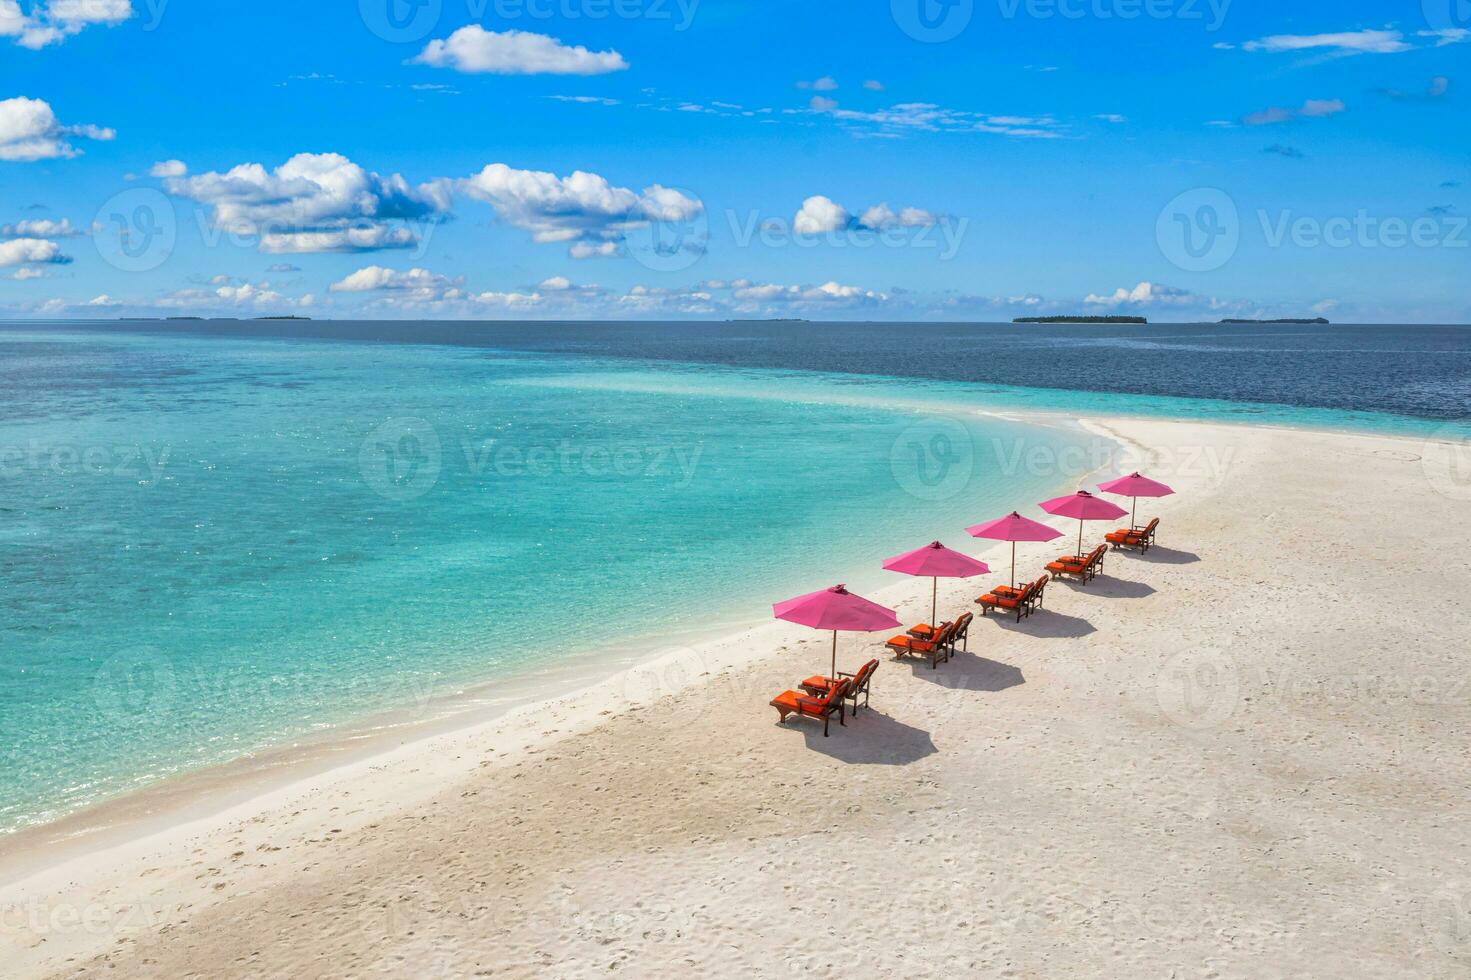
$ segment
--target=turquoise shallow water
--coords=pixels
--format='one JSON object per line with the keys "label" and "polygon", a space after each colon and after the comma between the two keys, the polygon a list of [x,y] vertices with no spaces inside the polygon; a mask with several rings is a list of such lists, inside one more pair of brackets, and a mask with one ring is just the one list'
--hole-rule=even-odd
{"label": "turquoise shallow water", "polygon": [[602,359],[450,346],[8,330],[0,347],[0,830],[45,820],[117,793],[415,700],[539,668],[589,646],[594,630],[633,641],[726,620],[763,618],[771,601],[845,580],[867,588],[884,582],[880,559],[938,537],[965,547],[964,525],[1043,499],[1100,464],[1098,443],[1071,427],[1010,422],[976,411],[1134,412],[1428,433],[1436,423],[1384,415],[807,372]]}

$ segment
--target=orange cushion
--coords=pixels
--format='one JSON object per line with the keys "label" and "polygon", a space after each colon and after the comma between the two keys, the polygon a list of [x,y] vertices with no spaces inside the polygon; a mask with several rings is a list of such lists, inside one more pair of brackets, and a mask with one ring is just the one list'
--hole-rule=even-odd
{"label": "orange cushion", "polygon": [[807,688],[814,688],[826,690],[832,685],[829,679],[819,676],[813,676],[803,681],[799,686]]}

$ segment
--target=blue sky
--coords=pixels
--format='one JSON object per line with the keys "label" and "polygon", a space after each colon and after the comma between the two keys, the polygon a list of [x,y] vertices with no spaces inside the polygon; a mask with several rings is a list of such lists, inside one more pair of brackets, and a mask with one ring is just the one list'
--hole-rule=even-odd
{"label": "blue sky", "polygon": [[49,317],[310,315],[314,317],[992,319],[1042,313],[1132,313],[1160,320],[1319,314],[1346,321],[1471,321],[1471,129],[1461,88],[1471,47],[1471,6],[1464,0],[1427,0],[1386,15],[1383,4],[1206,0],[891,0],[785,3],[726,0],[365,0],[333,4],[173,0],[0,0],[0,316]]}

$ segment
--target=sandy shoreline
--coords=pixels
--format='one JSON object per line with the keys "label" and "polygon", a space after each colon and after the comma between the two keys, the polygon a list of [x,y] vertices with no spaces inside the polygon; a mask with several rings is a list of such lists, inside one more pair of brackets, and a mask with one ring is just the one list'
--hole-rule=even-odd
{"label": "sandy shoreline", "polygon": [[[1160,551],[1144,558],[1111,556],[1095,589],[1053,588],[1047,611],[1022,626],[976,623],[969,653],[936,672],[884,662],[874,686],[874,710],[827,739],[800,724],[779,729],[765,700],[818,666],[820,641],[801,629],[775,623],[691,648],[574,695],[321,769],[207,812],[159,812],[155,832],[57,863],[55,846],[0,850],[0,952],[10,973],[360,975],[401,973],[581,976],[609,972],[842,973],[813,937],[844,941],[854,923],[871,923],[854,951],[881,973],[963,966],[1016,975],[1093,973],[1458,975],[1471,963],[1471,861],[1466,844],[1471,703],[1458,638],[1471,628],[1468,504],[1419,462],[1419,439],[1112,418],[1099,431],[1161,455],[1149,469],[1183,492],[1150,508],[1165,519]],[[928,585],[900,581],[884,593],[906,618],[928,613]],[[1418,614],[1363,597],[1414,581]],[[878,637],[843,644],[850,667],[880,650]],[[978,588],[941,586],[943,605],[966,609]],[[1021,567],[1035,573],[1056,548],[1025,551]],[[1321,575],[1323,551],[1346,558]]]}

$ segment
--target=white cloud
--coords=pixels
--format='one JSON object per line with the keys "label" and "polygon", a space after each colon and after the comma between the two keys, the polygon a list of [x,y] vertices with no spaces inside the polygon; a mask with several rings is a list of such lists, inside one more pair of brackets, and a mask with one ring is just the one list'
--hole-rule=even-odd
{"label": "white cloud", "polygon": [[122,305],[110,295],[104,293],[99,295],[88,301],[85,305],[92,307],[114,307]]}
{"label": "white cloud", "polygon": [[1309,99],[1298,109],[1274,107],[1247,115],[1241,121],[1245,124],[1251,126],[1270,125],[1288,122],[1298,118],[1323,118],[1344,112],[1347,108],[1340,99],[1317,100]]}
{"label": "white cloud", "polygon": [[620,100],[611,98],[588,96],[549,95],[548,99],[556,101],[581,104],[591,104],[611,107],[621,105]]}
{"label": "white cloud", "polygon": [[19,238],[0,242],[0,267],[9,267],[28,264],[66,264],[71,260],[62,254],[56,242],[32,238]]}
{"label": "white cloud", "polygon": [[263,254],[278,254],[355,253],[414,248],[421,242],[419,236],[409,228],[370,223],[342,229],[326,231],[267,232],[261,235],[259,249]]}
{"label": "white cloud", "polygon": [[732,284],[731,295],[734,300],[761,303],[773,303],[807,305],[863,305],[880,303],[888,299],[887,295],[857,286],[844,285],[832,281],[818,286],[782,285],[744,282],[740,285]]}
{"label": "white cloud", "polygon": [[856,220],[848,210],[825,196],[817,195],[806,199],[791,223],[795,234],[815,236],[829,234],[851,228],[872,231],[886,231],[898,229],[933,227],[940,220],[932,213],[919,208],[907,207],[897,212],[885,202],[865,209]]}
{"label": "white cloud", "polygon": [[1412,50],[1413,46],[1405,40],[1402,32],[1394,30],[1363,30],[1354,32],[1327,33],[1314,35],[1275,35],[1242,44],[1245,50],[1275,53],[1327,49],[1337,54],[1396,53]]}
{"label": "white cloud", "polygon": [[616,50],[593,52],[582,46],[568,46],[549,36],[516,30],[494,33],[474,24],[456,30],[448,39],[431,41],[413,62],[438,67],[449,67],[464,73],[481,73],[511,75],[547,74],[594,75],[624,70],[630,67]]}
{"label": "white cloud", "polygon": [[599,243],[581,242],[574,243],[569,250],[569,256],[574,259],[581,260],[596,258],[614,257],[620,254],[620,248],[617,242],[608,241]]}
{"label": "white cloud", "polygon": [[851,223],[851,217],[847,211],[825,196],[818,195],[807,198],[793,220],[793,229],[797,234],[808,235],[822,235],[846,228]]}
{"label": "white cloud", "polygon": [[414,246],[419,238],[410,228],[392,225],[391,221],[438,220],[447,214],[451,201],[446,181],[411,186],[401,175],[385,176],[370,172],[340,154],[298,154],[273,171],[255,163],[241,164],[224,173],[211,172],[195,176],[165,178],[165,186],[171,193],[211,206],[213,226],[236,235],[260,235],[260,250],[267,253],[358,252]]}
{"label": "white cloud", "polygon": [[67,141],[70,136],[102,141],[111,140],[116,136],[113,130],[90,125],[65,126],[58,121],[51,106],[43,100],[18,97],[0,101],[0,161],[25,162],[78,156],[81,152]]}
{"label": "white cloud", "polygon": [[0,238],[63,238],[80,236],[81,232],[71,225],[68,219],[63,218],[59,221],[47,219],[22,220],[12,224],[0,225]]}
{"label": "white cloud", "polygon": [[821,115],[828,115],[839,122],[877,127],[883,134],[896,135],[914,132],[984,133],[1024,138],[1054,139],[1063,137],[1056,119],[1050,116],[1026,116],[995,114],[949,109],[930,103],[903,103],[871,112],[844,109],[834,100],[815,95],[809,104],[809,111]]}
{"label": "white cloud", "polygon": [[44,6],[35,0],[0,0],[0,37],[11,37],[21,46],[35,50],[61,42],[92,25],[114,26],[134,16],[131,0],[50,0]]}
{"label": "white cloud", "polygon": [[169,160],[155,163],[149,170],[149,176],[156,178],[177,178],[184,177],[188,172],[188,167],[180,160]]}
{"label": "white cloud", "polygon": [[1462,43],[1471,42],[1471,29],[1461,28],[1452,28],[1439,30],[1420,31],[1417,36],[1427,38],[1436,38],[1435,47],[1442,47]]}
{"label": "white cloud", "polygon": [[573,288],[570,280],[565,277],[557,276],[553,276],[544,280],[537,288],[541,290],[560,292],[569,290]]}
{"label": "white cloud", "polygon": [[514,309],[534,306],[542,302],[543,298],[539,293],[497,292],[491,291],[474,295],[470,298],[477,304],[508,309]]}
{"label": "white cloud", "polygon": [[580,250],[573,257],[613,254],[605,246],[621,242],[628,231],[654,221],[685,222],[703,213],[703,203],[680,192],[655,183],[640,192],[613,185],[598,174],[576,171],[564,178],[548,172],[518,170],[496,162],[457,185],[468,196],[492,205],[502,221],[530,232],[537,243],[576,242],[591,241],[597,248]]}
{"label": "white cloud", "polygon": [[268,267],[267,271],[274,274],[286,274],[300,272],[301,268],[293,264],[287,263],[277,263]]}
{"label": "white cloud", "polygon": [[887,203],[882,203],[866,210],[859,218],[859,225],[868,229],[881,231],[899,228],[915,228],[932,227],[938,223],[938,218],[932,213],[922,209],[910,207],[904,208],[897,213],[891,209]]}
{"label": "white cloud", "polygon": [[1122,124],[1128,121],[1126,116],[1114,113],[1103,113],[1095,115],[1095,119],[1115,124]]}
{"label": "white cloud", "polygon": [[867,80],[863,82],[863,86],[866,90],[873,91],[883,91],[885,87],[882,82],[875,80]]}
{"label": "white cloud", "polygon": [[22,266],[9,275],[5,277],[15,281],[24,281],[40,279],[45,277],[45,273],[43,269],[30,266]]}
{"label": "white cloud", "polygon": [[805,80],[797,82],[798,89],[808,89],[821,92],[837,90],[839,86],[836,80],[830,76],[824,76],[813,81],[807,81]]}
{"label": "white cloud", "polygon": [[434,299],[457,298],[460,294],[457,289],[463,281],[437,274],[423,268],[413,268],[402,272],[375,265],[362,268],[330,286],[330,291],[336,293],[356,293],[380,291],[403,291],[412,293],[422,299]]}
{"label": "white cloud", "polygon": [[1142,281],[1131,290],[1119,288],[1111,295],[1089,294],[1084,303],[1111,307],[1162,305],[1181,305],[1200,302],[1200,298],[1195,296],[1186,290],[1146,281]]}

